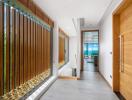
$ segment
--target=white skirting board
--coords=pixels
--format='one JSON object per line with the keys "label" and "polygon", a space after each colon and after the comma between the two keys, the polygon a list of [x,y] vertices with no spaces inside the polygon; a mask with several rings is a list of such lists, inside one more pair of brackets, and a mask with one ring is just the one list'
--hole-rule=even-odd
{"label": "white skirting board", "polygon": [[57,78],[57,76],[53,76],[50,78],[41,86],[33,93],[25,100],[39,100],[39,99],[48,89],[55,81]]}

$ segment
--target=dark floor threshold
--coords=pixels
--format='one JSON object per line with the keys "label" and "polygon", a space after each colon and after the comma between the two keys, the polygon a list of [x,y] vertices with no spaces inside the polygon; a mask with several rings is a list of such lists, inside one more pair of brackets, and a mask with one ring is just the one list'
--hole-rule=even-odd
{"label": "dark floor threshold", "polygon": [[118,96],[119,100],[126,100],[120,92],[116,92],[114,93]]}

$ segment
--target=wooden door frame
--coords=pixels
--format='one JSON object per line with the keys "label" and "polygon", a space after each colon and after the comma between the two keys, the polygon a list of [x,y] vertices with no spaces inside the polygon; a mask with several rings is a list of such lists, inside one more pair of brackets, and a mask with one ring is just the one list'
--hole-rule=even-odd
{"label": "wooden door frame", "polygon": [[132,2],[131,0],[123,0],[121,3],[113,13],[112,15],[113,19],[113,62],[112,71],[113,69],[112,74],[113,75],[112,82],[112,88],[114,92],[120,92],[120,66],[119,61],[120,57],[119,53],[120,49],[119,50],[120,46],[120,42],[119,41],[115,41],[115,39],[119,38],[120,32],[120,13],[129,6]]}
{"label": "wooden door frame", "polygon": [[[83,32],[93,32],[97,31],[98,33],[98,43],[99,41],[99,30],[82,30],[81,33],[81,66],[80,71],[83,71],[84,69],[83,54]],[[100,48],[100,47],[99,46],[99,48]]]}

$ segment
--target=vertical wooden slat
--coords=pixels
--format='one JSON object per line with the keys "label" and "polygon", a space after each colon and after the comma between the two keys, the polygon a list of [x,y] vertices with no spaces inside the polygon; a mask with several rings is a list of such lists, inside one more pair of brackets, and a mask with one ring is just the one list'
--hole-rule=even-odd
{"label": "vertical wooden slat", "polygon": [[35,39],[35,59],[36,57],[35,62],[35,74],[36,76],[38,71],[37,70],[38,61],[38,57],[37,50],[38,52],[37,46],[38,48],[37,41],[38,43],[37,39],[38,41],[37,35],[38,37],[38,24],[36,22],[36,26]]}
{"label": "vertical wooden slat", "polygon": [[45,50],[44,45],[44,39],[45,29],[43,27],[43,73],[45,70],[44,71],[45,66],[44,55],[45,53],[44,48]]}
{"label": "vertical wooden slat", "polygon": [[31,29],[31,25],[30,27],[31,23],[31,21],[32,20],[28,19],[28,81],[31,77],[30,71],[31,63],[31,31],[30,33]]}
{"label": "vertical wooden slat", "polygon": [[13,90],[15,87],[15,11],[16,10],[12,9],[12,20],[11,18],[12,22],[11,20],[12,23],[11,28],[12,26],[11,33],[11,39],[10,43],[11,41],[10,45],[11,43],[10,49],[11,47],[11,53],[10,58],[11,56],[10,60],[11,58],[11,68],[12,66],[11,71],[13,72],[10,72],[11,83],[10,83]]}
{"label": "vertical wooden slat", "polygon": [[44,72],[44,30],[42,26],[42,72]]}
{"label": "vertical wooden slat", "polygon": [[23,16],[24,15],[20,14],[20,84],[23,84],[23,75],[24,61],[24,56],[23,58],[24,52],[24,44],[23,46],[24,42],[23,39],[24,41],[24,36],[23,31],[24,33],[23,28]]}
{"label": "vertical wooden slat", "polygon": [[27,26],[28,22],[27,18],[28,17],[24,16],[24,82],[25,82],[29,79],[27,78],[28,72],[28,64],[27,60],[29,59],[27,59],[28,53],[28,43],[27,45],[28,41],[28,24]]}
{"label": "vertical wooden slat", "polygon": [[38,59],[39,57],[38,66],[38,74],[40,74],[40,61],[41,63],[40,58],[40,24],[38,27]]}
{"label": "vertical wooden slat", "polygon": [[16,20],[15,31],[15,79],[16,77],[15,81],[16,87],[20,85],[20,13],[18,12],[16,12],[15,16]]}
{"label": "vertical wooden slat", "polygon": [[40,24],[40,73],[42,73],[42,26]]}
{"label": "vertical wooden slat", "polygon": [[38,40],[37,44],[38,48],[37,47],[38,51],[37,53],[38,55],[38,62],[37,60],[38,64],[37,68],[38,70],[38,74],[40,74],[40,25],[38,25],[38,31],[37,35],[38,33],[37,39],[38,37],[37,41]]}
{"label": "vertical wooden slat", "polygon": [[36,41],[36,23],[34,21],[34,29],[33,27],[34,31],[34,49],[33,47],[34,51],[34,77],[36,75],[35,72],[35,68],[36,62],[35,64],[36,56],[36,52],[35,54],[36,50],[36,43],[35,45]]}
{"label": "vertical wooden slat", "polygon": [[10,9],[7,5],[6,7],[6,92],[9,92],[10,88]]}
{"label": "vertical wooden slat", "polygon": [[4,31],[4,19],[3,21],[4,17],[4,6],[0,1],[0,96],[2,96],[4,91],[4,87],[3,89],[4,85],[3,82],[4,84],[3,80],[4,82],[3,75],[3,70],[4,72],[3,63],[4,65],[3,60],[3,53],[4,55],[3,50],[4,47],[3,46],[4,37],[3,39]]}
{"label": "vertical wooden slat", "polygon": [[34,65],[33,60],[33,56],[34,58],[33,51],[33,45],[34,41],[33,38],[34,40],[33,29],[33,21],[31,19],[31,69],[30,67],[31,71],[31,79],[33,76],[33,65],[34,67],[33,63]]}
{"label": "vertical wooden slat", "polygon": [[46,29],[44,29],[44,72],[46,69]]}
{"label": "vertical wooden slat", "polygon": [[50,51],[50,32],[48,32],[48,69],[49,69],[51,65],[49,64],[51,64],[50,59],[51,59],[50,56],[51,58]]}
{"label": "vertical wooden slat", "polygon": [[47,39],[48,41],[47,36],[47,31],[46,29],[45,38],[45,53],[46,51],[45,58],[46,56],[45,63],[46,61],[45,66],[45,70],[47,70],[48,62],[47,64],[48,60],[48,56],[47,51],[48,53],[47,44]]}

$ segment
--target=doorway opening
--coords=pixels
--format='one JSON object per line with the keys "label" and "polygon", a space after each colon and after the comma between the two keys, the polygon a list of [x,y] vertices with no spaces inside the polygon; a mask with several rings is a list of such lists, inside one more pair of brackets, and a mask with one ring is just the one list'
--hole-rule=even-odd
{"label": "doorway opening", "polygon": [[93,30],[91,31],[82,31],[82,44],[81,42],[82,46],[82,66],[81,70],[84,71],[93,72],[97,72],[98,70],[98,65],[99,51],[99,31],[97,30]]}

